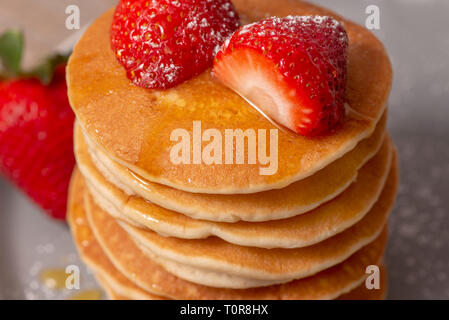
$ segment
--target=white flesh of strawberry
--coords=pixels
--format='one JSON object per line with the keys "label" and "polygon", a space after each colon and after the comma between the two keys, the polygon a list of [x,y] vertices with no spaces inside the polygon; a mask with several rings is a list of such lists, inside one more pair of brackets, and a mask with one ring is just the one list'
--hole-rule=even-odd
{"label": "white flesh of strawberry", "polygon": [[255,61],[254,53],[244,52],[240,52],[237,60],[233,57],[234,55],[222,57],[221,61],[215,64],[214,69],[215,76],[222,82],[233,90],[247,101],[254,107],[276,122],[296,132],[293,114],[295,106],[292,102],[292,98],[295,94],[294,90],[285,89],[286,85],[282,75],[278,73],[273,63],[271,70],[267,70],[268,63],[264,57],[262,62]]}

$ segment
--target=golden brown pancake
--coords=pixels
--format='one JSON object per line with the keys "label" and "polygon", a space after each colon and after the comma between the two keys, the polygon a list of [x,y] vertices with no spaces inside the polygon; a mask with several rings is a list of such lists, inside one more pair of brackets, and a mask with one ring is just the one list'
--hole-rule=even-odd
{"label": "golden brown pancake", "polygon": [[268,16],[303,15],[313,14],[334,16],[343,22],[349,36],[348,63],[348,79],[346,97],[349,112],[344,122],[328,134],[312,138],[308,138],[279,129],[279,169],[274,175],[261,175],[259,171],[260,165],[238,164],[195,165],[187,164],[175,165],[170,160],[170,149],[174,143],[170,141],[170,133],[175,129],[183,128],[191,132],[193,121],[200,120],[203,130],[214,128],[222,132],[226,129],[277,129],[274,125],[251,107],[239,96],[213,79],[209,70],[170,90],[150,90],[135,86],[126,76],[124,68],[118,63],[110,47],[109,34],[113,10],[107,12],[91,25],[74,49],[67,68],[68,93],[71,105],[80,123],[90,138],[114,160],[148,180],[190,192],[213,193],[251,193],[283,187],[310,176],[350,151],[362,140],[370,136],[385,108],[391,85],[392,72],[390,62],[383,46],[373,34],[363,27],[342,19],[332,12],[304,2],[284,0],[234,0],[237,9],[249,22]]}
{"label": "golden brown pancake", "polygon": [[307,213],[287,219],[264,222],[249,222],[223,223],[192,219],[183,215],[155,205],[136,196],[129,196],[121,190],[107,182],[90,161],[90,157],[86,155],[82,156],[77,150],[78,165],[81,171],[86,178],[90,190],[96,203],[113,216],[150,229],[164,235],[180,238],[194,239],[203,238],[213,235],[235,244],[268,248],[277,247],[291,248],[311,245],[328,238],[344,230],[359,221],[372,207],[381,193],[389,171],[391,160],[391,143],[388,137],[379,153],[360,170],[357,181],[338,197]]}
{"label": "golden brown pancake", "polygon": [[[283,219],[309,211],[334,198],[348,187],[357,177],[357,171],[371,158],[375,155],[380,148],[385,135],[386,119],[386,113],[377,126],[375,131],[371,137],[360,142],[357,147],[339,159],[310,177],[291,184],[285,188],[249,194],[226,195],[189,193],[145,180],[118,163],[113,161],[103,151],[91,147],[89,149],[78,125],[75,130],[75,152],[80,168],[87,177],[86,169],[90,171],[92,176],[96,176],[94,165],[108,181],[129,195],[137,195],[157,205],[186,215],[194,219],[228,222],[234,222],[238,220],[251,221],[262,221]],[[159,222],[163,217],[155,217]],[[149,221],[145,219],[140,223],[144,223]]]}
{"label": "golden brown pancake", "polygon": [[[381,285],[379,289],[375,289],[369,290],[366,288],[365,283],[363,283],[354,289],[349,292],[342,295],[337,298],[337,300],[381,300],[385,299],[388,287],[387,274],[387,268],[380,264],[381,276]],[[106,281],[101,278],[102,277],[97,276],[98,281],[105,290],[111,300],[132,300],[132,298],[121,295],[117,293],[110,287]],[[147,300],[156,300],[154,295],[149,295]]]}
{"label": "golden brown pancake", "polygon": [[69,193],[68,210],[67,220],[72,231],[72,234],[79,253],[84,262],[97,274],[101,274],[101,276],[114,290],[121,291],[117,288],[122,288],[122,294],[137,299],[147,299],[147,294],[144,290],[140,289],[118,271],[110,261],[96,241],[90,228],[87,223],[87,219],[84,213],[84,207],[83,203],[84,193],[84,182],[82,177],[76,168],[72,177]]}
{"label": "golden brown pancake", "polygon": [[102,287],[105,291],[110,300],[166,300],[165,298],[154,295],[144,291],[131,282],[129,282],[125,285],[123,284],[116,286],[111,285],[111,279],[104,278],[101,273],[95,275],[97,281]]}
{"label": "golden brown pancake", "polygon": [[113,220],[109,220],[107,224],[102,227],[101,234],[94,235],[87,221],[80,195],[84,193],[84,182],[78,171],[75,171],[70,193],[68,219],[79,251],[86,263],[99,269],[105,270],[112,275],[117,276],[124,274],[133,283],[151,293],[164,297],[180,299],[319,299],[332,299],[358,286],[366,278],[365,270],[366,266],[380,263],[386,242],[387,232],[383,232],[376,241],[363,248],[342,263],[305,279],[293,281],[286,284],[260,288],[238,290],[206,287],[189,282],[176,277],[166,271],[143,254],[120,226]]}
{"label": "golden brown pancake", "polygon": [[[234,245],[215,237],[198,240],[189,240],[170,237],[163,237],[152,231],[135,227],[128,224],[121,224],[131,237],[151,258],[158,257],[194,268],[195,273],[182,271],[177,272],[171,267],[171,272],[182,278],[189,274],[188,280],[210,286],[219,285],[223,287],[240,288],[245,286],[239,282],[240,278],[261,281],[261,285],[266,285],[266,281],[281,283],[309,276],[341,262],[347,258],[362,247],[373,241],[381,232],[386,222],[389,213],[393,205],[397,186],[397,172],[394,168],[379,199],[369,213],[359,222],[350,228],[335,236],[311,246],[293,249],[267,249]],[[85,208],[92,229],[98,234],[102,232],[102,227],[115,219],[95,204],[87,193]],[[205,270],[224,275],[218,278],[213,274],[208,274],[212,279],[207,279],[206,274],[200,270]],[[228,282],[223,284],[227,275],[236,276],[238,279],[226,278]],[[248,285],[252,287],[257,286],[257,282],[248,281]],[[164,266],[165,264],[155,259]]]}
{"label": "golden brown pancake", "polygon": [[128,298],[124,298],[126,297],[121,296],[114,291],[108,284],[106,280],[102,279],[101,276],[97,275],[95,277],[97,281],[106,293],[107,296],[109,300],[131,300]]}
{"label": "golden brown pancake", "polygon": [[[355,289],[346,294],[342,295],[343,296],[337,298],[337,300],[384,300],[386,294],[385,291],[387,290],[382,287],[377,290],[366,290],[364,283]],[[122,296],[114,292],[112,289],[108,288],[107,284],[103,283],[101,284],[109,296],[110,300],[132,300],[132,299]],[[150,300],[156,300],[154,299],[147,299]]]}

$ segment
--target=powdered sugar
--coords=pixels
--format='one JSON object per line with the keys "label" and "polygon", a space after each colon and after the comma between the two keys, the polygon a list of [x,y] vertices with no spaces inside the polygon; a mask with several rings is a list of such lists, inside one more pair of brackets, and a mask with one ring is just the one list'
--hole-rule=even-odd
{"label": "powdered sugar", "polygon": [[143,1],[121,1],[117,8],[111,30],[111,42],[118,59],[126,69],[128,78],[141,87],[165,89],[176,85],[202,72],[212,65],[212,61],[218,46],[222,44],[228,36],[240,26],[238,16],[230,0],[188,0],[182,2],[163,0]]}
{"label": "powdered sugar", "polygon": [[[281,28],[285,30],[285,34],[290,34],[297,31],[301,28],[306,28],[312,24],[316,24],[325,26],[326,28],[331,29],[339,35],[341,41],[347,41],[346,33],[341,31],[343,24],[331,17],[327,16],[294,16],[290,15],[285,17],[271,17],[263,20],[259,22],[256,22],[243,26],[242,29],[238,32],[243,33],[249,32],[255,25],[270,26],[269,30],[273,30],[273,27],[277,28]],[[258,34],[259,36],[263,36],[267,35],[262,27],[261,30]],[[273,32],[270,35],[274,37],[277,35]]]}

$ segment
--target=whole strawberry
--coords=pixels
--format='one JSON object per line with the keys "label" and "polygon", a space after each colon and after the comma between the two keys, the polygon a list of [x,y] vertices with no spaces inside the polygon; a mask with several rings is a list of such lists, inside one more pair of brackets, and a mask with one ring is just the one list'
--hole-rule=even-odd
{"label": "whole strawberry", "polygon": [[126,69],[128,78],[140,87],[165,89],[176,85],[199,74],[212,66],[213,57],[216,50],[239,26],[239,16],[230,0],[134,0],[121,0],[117,6],[114,16],[111,29],[111,45],[119,61]]}
{"label": "whole strawberry", "polygon": [[259,109],[277,122],[304,136],[311,136],[326,133],[341,120],[344,114],[344,103],[346,80],[348,38],[342,25],[331,17],[311,16],[290,16],[283,18],[270,18],[246,26],[237,31],[223,46],[217,54],[214,64],[213,72],[220,81],[241,95]]}
{"label": "whole strawberry", "polygon": [[[69,182],[75,162],[73,151],[73,129],[74,115],[69,105],[66,90],[64,58],[60,57],[50,60],[31,73],[25,74],[18,72],[18,62],[20,58],[21,44],[13,45],[14,41],[21,42],[19,34],[10,33],[0,38],[0,51],[8,77],[14,77],[0,82],[0,172],[9,179],[38,204],[53,218],[64,219],[66,214],[66,202]],[[49,84],[43,83],[37,78],[38,74],[43,81]],[[10,52],[16,50],[15,54]]]}

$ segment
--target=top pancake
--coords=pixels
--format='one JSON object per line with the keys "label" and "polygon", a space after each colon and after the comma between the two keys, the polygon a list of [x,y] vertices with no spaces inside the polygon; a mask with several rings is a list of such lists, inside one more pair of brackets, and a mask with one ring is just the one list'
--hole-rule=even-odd
{"label": "top pancake", "polygon": [[[264,176],[259,173],[260,165],[238,164],[208,165],[175,165],[170,160],[170,149],[175,143],[169,140],[172,130],[183,128],[191,133],[193,121],[200,120],[203,131],[212,127],[223,133],[225,129],[277,129],[274,125],[251,107],[239,96],[213,79],[208,71],[174,88],[167,90],[151,90],[138,87],[127,79],[124,68],[118,63],[110,47],[109,32],[113,11],[110,10],[97,20],[87,31],[75,48],[67,68],[68,93],[71,104],[82,126],[93,141],[116,161],[129,168],[146,179],[190,192],[213,193],[250,193],[285,187],[293,182],[308,177],[354,148],[357,143],[371,134],[385,107],[391,85],[392,72],[390,62],[383,46],[367,29],[343,19],[349,38],[348,80],[346,97],[350,110],[344,122],[331,133],[316,138],[307,138],[279,129],[278,156],[278,172],[272,175]],[[305,15],[311,14],[330,15],[342,20],[332,12],[306,3],[284,0],[234,0],[237,10],[250,21],[258,20],[266,16]]]}
{"label": "top pancake", "polygon": [[385,135],[386,117],[385,114],[377,125],[375,130],[371,137],[362,141],[352,150],[336,161],[309,177],[291,184],[285,188],[275,189],[257,193],[245,194],[204,194],[187,192],[151,182],[140,177],[125,167],[112,160],[98,148],[88,147],[89,143],[76,124],[74,139],[76,162],[84,175],[94,179],[97,171],[101,174],[100,180],[105,179],[129,195],[136,195],[146,200],[167,209],[178,212],[195,219],[229,222],[243,221],[262,221],[282,219],[308,212],[334,198],[349,187],[352,182],[356,180],[360,168],[370,159],[374,156],[381,147]]}

